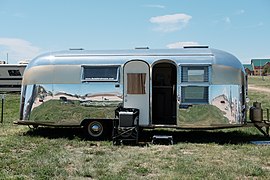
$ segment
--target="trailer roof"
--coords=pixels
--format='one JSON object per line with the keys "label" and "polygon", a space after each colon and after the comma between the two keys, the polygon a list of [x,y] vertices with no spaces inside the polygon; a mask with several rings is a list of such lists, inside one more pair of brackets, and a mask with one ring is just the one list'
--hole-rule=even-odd
{"label": "trailer roof", "polygon": [[143,59],[150,63],[150,64],[158,60],[163,59],[171,59],[178,63],[182,63],[181,59],[185,63],[189,62],[191,64],[195,62],[200,63],[207,62],[213,64],[217,64],[229,66],[239,69],[243,69],[241,62],[233,55],[224,51],[208,48],[204,46],[202,47],[189,47],[177,49],[150,49],[142,48],[130,50],[85,50],[79,49],[53,52],[44,54],[39,56],[34,59],[29,63],[28,68],[33,66],[44,65],[67,64],[86,64],[90,63],[94,61],[98,64],[111,64],[113,63],[118,64],[122,64],[131,59]]}

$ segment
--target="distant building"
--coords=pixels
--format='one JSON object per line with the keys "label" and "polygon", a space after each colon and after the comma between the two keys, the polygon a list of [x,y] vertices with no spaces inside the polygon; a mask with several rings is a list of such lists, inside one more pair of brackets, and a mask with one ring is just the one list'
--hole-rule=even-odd
{"label": "distant building", "polygon": [[263,75],[263,69],[264,65],[266,65],[269,61],[270,63],[270,59],[253,59],[252,58],[251,63],[254,73],[255,76],[259,76]]}
{"label": "distant building", "polygon": [[245,69],[246,74],[249,75],[254,75],[254,73],[253,68],[251,64],[243,64],[243,65]]}

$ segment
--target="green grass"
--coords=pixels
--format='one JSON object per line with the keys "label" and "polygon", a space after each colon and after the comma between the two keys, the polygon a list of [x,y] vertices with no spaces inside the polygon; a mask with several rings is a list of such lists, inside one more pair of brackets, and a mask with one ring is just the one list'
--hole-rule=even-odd
{"label": "green grass", "polygon": [[[40,128],[36,130],[31,130],[24,126],[16,126],[12,123],[19,118],[19,95],[13,94],[8,94],[6,98],[5,105],[4,123],[0,125],[0,179],[228,179],[268,179],[270,175],[270,153],[269,146],[265,145],[254,145],[249,142],[253,140],[269,140],[261,135],[255,128],[230,129],[215,131],[185,131],[165,130],[145,131],[144,135],[147,141],[154,134],[164,134],[173,135],[175,144],[172,146],[154,145],[150,144],[147,146],[112,146],[111,141],[85,141],[79,129],[51,128]],[[270,95],[265,93],[261,93],[250,91],[249,96],[252,102],[256,100],[263,102],[263,108],[270,107]]]}
{"label": "green grass", "polygon": [[[19,113],[20,103],[19,94],[7,94],[6,96],[5,94],[4,108],[4,112],[5,122],[10,123],[11,123],[15,120],[18,120],[19,118]],[[3,105],[0,102],[1,106]]]}
{"label": "green grass", "polygon": [[211,142],[206,143],[184,142],[180,142],[172,146],[153,145],[141,147],[123,146],[112,146],[110,142],[97,142],[83,141],[77,137],[70,139],[60,137],[56,138],[51,138],[34,135],[30,133],[24,133],[20,132],[9,136],[1,137],[0,166],[0,179],[81,179],[85,178],[102,179],[183,179],[232,179],[257,178],[266,179],[270,174],[269,170],[270,166],[269,160],[270,154],[269,147],[265,146],[258,146],[247,144],[222,144]]}
{"label": "green grass", "polygon": [[262,108],[265,109],[267,108],[270,109],[270,94],[265,92],[259,92],[250,90],[248,93],[248,96],[250,99],[249,105],[251,106],[253,102],[257,101],[262,103]]}
{"label": "green grass", "polygon": [[270,76],[250,76],[249,75],[248,80],[249,85],[257,86],[259,87],[263,87],[270,88]]}

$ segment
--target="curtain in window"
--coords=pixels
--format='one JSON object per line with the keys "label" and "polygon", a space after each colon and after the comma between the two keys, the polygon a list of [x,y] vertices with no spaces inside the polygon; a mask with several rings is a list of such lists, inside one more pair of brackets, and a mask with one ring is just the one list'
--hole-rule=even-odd
{"label": "curtain in window", "polygon": [[127,76],[127,94],[146,94],[145,89],[146,73],[128,73]]}

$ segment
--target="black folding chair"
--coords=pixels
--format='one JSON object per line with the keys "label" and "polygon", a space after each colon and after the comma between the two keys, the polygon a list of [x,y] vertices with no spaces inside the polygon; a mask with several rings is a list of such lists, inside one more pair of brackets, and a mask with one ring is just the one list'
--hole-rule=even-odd
{"label": "black folding chair", "polygon": [[132,143],[138,144],[139,134],[139,110],[134,108],[126,108],[120,107],[116,109],[115,113],[116,119],[114,120],[113,127],[113,145],[118,145],[122,144],[126,142],[134,142]]}

